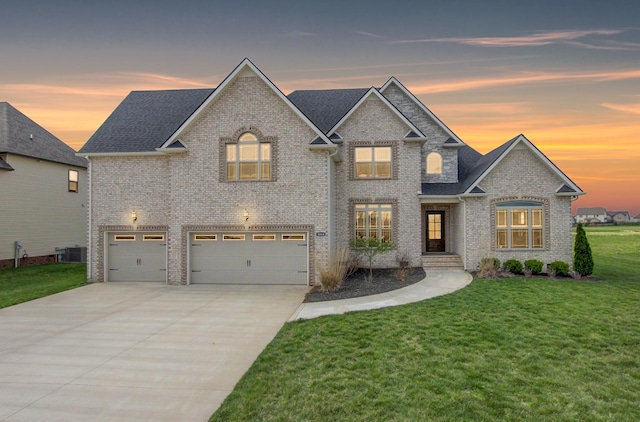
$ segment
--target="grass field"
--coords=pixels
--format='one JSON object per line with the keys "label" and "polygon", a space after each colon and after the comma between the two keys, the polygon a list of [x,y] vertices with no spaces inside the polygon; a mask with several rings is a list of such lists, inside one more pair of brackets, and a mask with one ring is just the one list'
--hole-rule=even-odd
{"label": "grass field", "polygon": [[288,421],[358,421],[373,420],[396,421],[496,421],[638,421],[640,417],[637,395],[640,388],[640,226],[586,228],[595,258],[595,276],[606,280],[598,282],[534,279],[476,280],[464,289],[453,294],[409,305],[288,323],[265,350],[211,419],[215,421],[279,420]]}
{"label": "grass field", "polygon": [[2,308],[35,299],[81,286],[86,283],[86,264],[50,264],[0,270],[0,308]]}

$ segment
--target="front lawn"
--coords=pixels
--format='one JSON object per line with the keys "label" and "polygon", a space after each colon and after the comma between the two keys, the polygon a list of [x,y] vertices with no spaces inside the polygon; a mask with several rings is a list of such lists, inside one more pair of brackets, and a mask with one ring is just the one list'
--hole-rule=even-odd
{"label": "front lawn", "polygon": [[66,263],[62,264],[49,264],[0,270],[0,308],[6,307],[81,286],[86,283],[86,264]]}
{"label": "front lawn", "polygon": [[586,229],[595,257],[595,276],[608,279],[600,282],[536,279],[475,280],[467,287],[453,294],[409,305],[288,323],[260,356],[211,420],[293,420],[297,421],[376,420],[406,421],[423,420],[461,421],[529,420],[542,421],[608,420],[623,421],[640,420],[637,398],[640,384],[640,226],[610,230]]}

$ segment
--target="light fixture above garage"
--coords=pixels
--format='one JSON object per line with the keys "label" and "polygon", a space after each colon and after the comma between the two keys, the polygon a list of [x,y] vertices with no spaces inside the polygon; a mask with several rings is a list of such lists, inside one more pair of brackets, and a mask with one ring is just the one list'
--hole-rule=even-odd
{"label": "light fixture above garage", "polygon": [[131,213],[131,217],[134,224],[137,220],[137,213],[134,209]]}
{"label": "light fixture above garage", "polygon": [[243,216],[245,222],[248,222],[249,218],[249,213],[247,209],[244,209]]}

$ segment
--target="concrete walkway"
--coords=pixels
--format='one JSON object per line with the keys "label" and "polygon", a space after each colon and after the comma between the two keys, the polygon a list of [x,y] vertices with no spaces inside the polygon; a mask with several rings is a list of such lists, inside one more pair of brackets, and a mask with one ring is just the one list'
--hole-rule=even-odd
{"label": "concrete walkway", "polygon": [[347,312],[367,310],[400,305],[419,301],[451,293],[468,285],[473,279],[469,273],[461,270],[443,270],[439,271],[427,271],[425,279],[409,286],[381,294],[355,298],[332,301],[309,303],[303,303],[289,320],[309,319],[332,314],[342,314]]}
{"label": "concrete walkway", "polygon": [[0,421],[206,421],[233,389],[235,385],[300,304],[308,290],[307,286],[230,286],[212,285],[170,286],[160,283],[114,283],[94,284],[0,310]]}

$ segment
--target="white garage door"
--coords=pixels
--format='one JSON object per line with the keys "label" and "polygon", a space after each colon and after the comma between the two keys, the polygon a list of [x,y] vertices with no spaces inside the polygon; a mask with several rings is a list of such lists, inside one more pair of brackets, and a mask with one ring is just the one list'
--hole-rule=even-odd
{"label": "white garage door", "polygon": [[308,244],[307,233],[284,232],[280,233],[190,233],[190,283],[285,284],[308,284]]}
{"label": "white garage door", "polygon": [[165,233],[155,233],[127,232],[123,233],[108,233],[108,245],[107,266],[108,270],[107,281],[166,281],[166,246]]}

